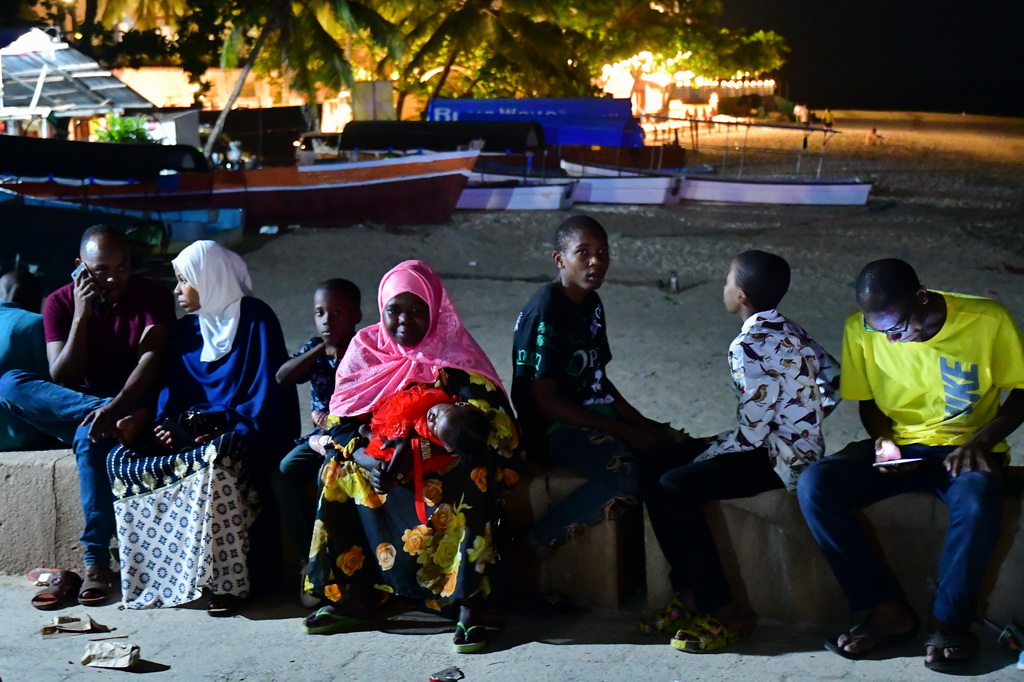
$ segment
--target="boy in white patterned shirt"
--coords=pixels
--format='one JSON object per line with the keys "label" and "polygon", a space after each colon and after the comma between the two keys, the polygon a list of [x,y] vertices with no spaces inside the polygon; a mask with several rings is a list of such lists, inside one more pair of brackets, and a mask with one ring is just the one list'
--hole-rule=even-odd
{"label": "boy in white patterned shirt", "polygon": [[643,492],[655,534],[671,567],[670,580],[678,595],[665,609],[638,623],[643,631],[676,632],[671,641],[673,648],[692,653],[710,652],[741,641],[754,626],[755,616],[736,607],[702,508],[711,501],[747,497],[775,489],[794,490],[800,472],[825,454],[821,423],[838,403],[838,363],[801,327],[775,310],[789,288],[790,266],[782,257],[760,251],[745,251],[732,261],[723,292],[725,308],[743,319],[741,331],[729,346],[729,366],[738,402],[736,428],[712,437],[691,440],[658,462],[648,461],[642,476]]}

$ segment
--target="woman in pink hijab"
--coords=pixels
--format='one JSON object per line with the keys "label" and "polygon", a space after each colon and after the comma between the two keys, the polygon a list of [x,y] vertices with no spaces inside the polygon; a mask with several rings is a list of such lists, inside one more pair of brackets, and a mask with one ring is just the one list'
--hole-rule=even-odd
{"label": "woman in pink hijab", "polygon": [[[516,481],[522,459],[517,426],[505,392],[490,361],[466,329],[439,277],[422,261],[404,261],[383,276],[377,293],[381,322],[359,331],[339,364],[330,410],[336,426],[312,446],[326,448],[327,458],[321,470],[322,489],[306,573],[306,591],[329,602],[304,620],[307,633],[324,634],[362,628],[379,614],[380,604],[391,597],[404,597],[430,609],[444,612],[459,607],[453,649],[460,654],[483,649],[487,633],[481,620],[482,604],[496,585],[494,566],[499,559],[495,538],[501,492]],[[446,444],[456,456],[445,470],[420,476],[423,462],[435,454],[438,446],[415,434],[390,441],[395,453],[390,461],[377,460],[364,453],[366,426],[378,405],[400,391],[415,385],[437,388],[480,409],[491,423],[490,435],[482,452],[460,452],[461,443]],[[416,509],[426,510],[426,523],[421,522]]]}

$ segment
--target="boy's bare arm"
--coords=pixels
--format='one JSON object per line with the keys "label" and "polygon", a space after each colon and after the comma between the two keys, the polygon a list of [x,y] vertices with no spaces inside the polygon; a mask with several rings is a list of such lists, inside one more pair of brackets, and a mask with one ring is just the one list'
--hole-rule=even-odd
{"label": "boy's bare arm", "polygon": [[295,384],[309,369],[319,356],[325,353],[327,344],[321,343],[307,351],[288,360],[277,371],[275,377],[278,384],[284,386]]}
{"label": "boy's bare arm", "polygon": [[573,426],[606,432],[624,441],[631,449],[639,451],[651,450],[667,443],[667,439],[659,436],[648,426],[637,426],[624,419],[620,420],[609,419],[565,398],[558,392],[556,382],[552,379],[535,379],[530,381],[531,396],[539,412],[549,421],[560,422]]}
{"label": "boy's bare arm", "polygon": [[613,406],[622,418],[628,423],[638,428],[647,430],[652,429],[661,430],[664,425],[644,416],[622,396],[618,390],[610,380],[606,380],[609,391],[615,399]]}

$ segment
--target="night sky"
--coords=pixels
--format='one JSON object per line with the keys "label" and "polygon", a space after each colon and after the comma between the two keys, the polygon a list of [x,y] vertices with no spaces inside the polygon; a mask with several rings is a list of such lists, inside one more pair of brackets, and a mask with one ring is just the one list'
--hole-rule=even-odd
{"label": "night sky", "polygon": [[784,0],[724,0],[724,26],[773,30],[785,37],[791,48],[787,63],[777,75],[781,95],[795,101],[804,101],[812,108],[926,111],[1024,116],[1024,4],[1019,0],[982,0],[958,2],[947,0],[860,0],[836,1]]}

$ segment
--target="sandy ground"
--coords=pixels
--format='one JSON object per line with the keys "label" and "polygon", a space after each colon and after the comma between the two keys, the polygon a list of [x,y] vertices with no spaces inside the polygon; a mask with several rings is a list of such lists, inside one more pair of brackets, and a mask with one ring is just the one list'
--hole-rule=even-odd
{"label": "sandy ground", "polygon": [[[720,294],[729,262],[736,253],[749,248],[765,249],[787,258],[793,269],[793,285],[781,307],[838,357],[843,319],[855,308],[852,283],[861,266],[880,257],[899,257],[911,262],[929,287],[997,298],[1024,321],[1024,277],[1011,271],[1024,263],[1024,195],[1018,161],[1024,154],[1024,120],[909,113],[836,112],[838,134],[827,147],[823,175],[858,175],[876,183],[867,207],[752,206],[692,204],[669,207],[578,205],[569,211],[593,214],[608,229],[613,263],[600,294],[605,301],[614,360],[608,372],[625,396],[646,414],[703,435],[730,428],[734,407],[724,354],[741,321],[724,312]],[[297,228],[276,237],[250,237],[243,246],[258,296],[265,298],[280,315],[290,347],[297,348],[312,333],[312,291],[318,281],[335,276],[351,278],[363,289],[365,324],[376,322],[376,285],[384,271],[410,257],[426,260],[442,275],[465,321],[507,382],[511,375],[511,331],[518,312],[534,290],[556,272],[550,258],[553,230],[568,212],[457,212],[449,224],[398,228],[362,225],[346,229]],[[843,405],[826,425],[830,450],[862,436],[854,406]],[[800,146],[801,134],[755,131],[748,145],[793,150]],[[712,140],[722,146],[724,131],[705,137],[696,160],[714,165],[721,151],[709,149]],[[864,146],[864,135],[874,125],[886,138],[881,146]],[[674,295],[663,286],[674,272],[682,290]],[[1016,461],[1024,463],[1024,448],[1017,447]]]}

